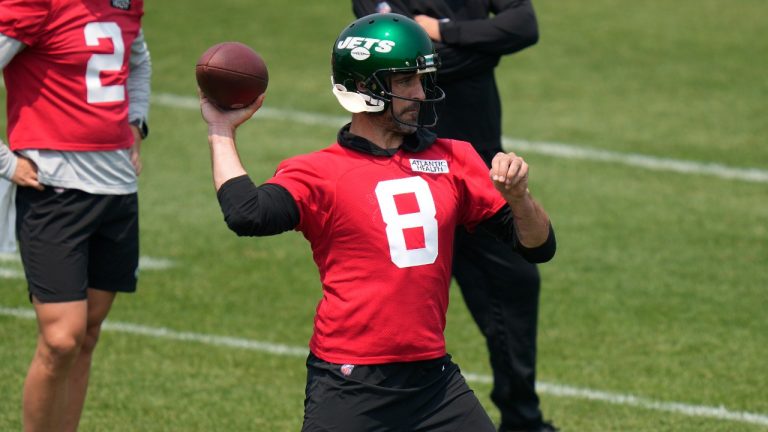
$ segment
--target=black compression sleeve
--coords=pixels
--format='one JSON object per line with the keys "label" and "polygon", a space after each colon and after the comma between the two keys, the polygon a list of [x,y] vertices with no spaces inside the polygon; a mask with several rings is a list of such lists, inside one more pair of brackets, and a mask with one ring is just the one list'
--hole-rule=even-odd
{"label": "black compression sleeve", "polygon": [[486,230],[501,240],[511,242],[516,251],[527,261],[534,263],[543,263],[549,261],[554,257],[556,250],[556,240],[553,228],[550,222],[549,233],[547,240],[542,245],[532,248],[528,248],[520,243],[515,230],[514,223],[514,219],[511,211],[508,206],[505,206],[492,217],[478,225],[477,229],[482,229]]}
{"label": "black compression sleeve", "polygon": [[281,186],[273,184],[263,184],[257,187],[246,174],[229,180],[223,184],[217,193],[218,200],[228,227],[239,236],[262,236],[278,234],[295,228],[299,224],[300,214],[296,202],[288,191]]}
{"label": "black compression sleeve", "polygon": [[493,7],[495,15],[488,19],[470,19],[444,22],[440,24],[440,30],[443,42],[448,45],[471,49],[471,50],[499,56],[516,52],[536,43],[539,37],[536,16],[529,0],[496,0]]}

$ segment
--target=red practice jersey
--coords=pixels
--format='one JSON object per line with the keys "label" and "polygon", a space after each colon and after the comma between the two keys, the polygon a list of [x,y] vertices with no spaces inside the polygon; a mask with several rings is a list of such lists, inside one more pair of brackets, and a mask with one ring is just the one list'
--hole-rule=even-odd
{"label": "red practice jersey", "polygon": [[486,166],[469,144],[461,141],[438,139],[430,148],[417,153],[400,150],[393,156],[376,156],[343,147],[337,143],[321,151],[292,158],[282,163],[269,183],[279,184],[289,191],[297,203],[300,213],[299,231],[309,240],[322,282],[323,296],[318,305],[310,348],[319,358],[334,363],[369,364],[426,360],[443,356],[446,352],[444,336],[451,273],[454,232],[457,225],[473,226],[497,213],[506,203],[493,186]]}
{"label": "red practice jersey", "polygon": [[127,120],[128,112],[128,96],[126,85],[129,72],[129,58],[132,44],[140,29],[140,21],[143,14],[143,0],[3,0],[0,4],[0,33],[20,41],[26,45],[3,70],[8,94],[8,128],[9,144],[12,149],[45,149],[71,151],[91,151],[114,150],[131,147],[133,139]]}

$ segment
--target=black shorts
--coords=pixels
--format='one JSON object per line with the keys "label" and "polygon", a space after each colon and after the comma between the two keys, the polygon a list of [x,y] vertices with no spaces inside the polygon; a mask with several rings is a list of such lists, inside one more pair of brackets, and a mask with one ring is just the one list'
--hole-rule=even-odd
{"label": "black shorts", "polygon": [[307,380],[303,432],[326,431],[354,432],[375,431],[450,431],[495,432],[494,425],[461,374],[457,365],[447,356],[433,360],[415,362],[352,366],[328,363],[310,354],[307,360],[308,376]]}
{"label": "black shorts", "polygon": [[47,186],[43,192],[23,186],[18,188],[16,197],[17,215],[16,229],[30,296],[42,302],[62,302],[80,300],[87,298],[87,287],[109,291],[132,292],[136,290],[139,250],[138,203],[137,194],[121,195],[96,195],[73,189],[63,189]]}

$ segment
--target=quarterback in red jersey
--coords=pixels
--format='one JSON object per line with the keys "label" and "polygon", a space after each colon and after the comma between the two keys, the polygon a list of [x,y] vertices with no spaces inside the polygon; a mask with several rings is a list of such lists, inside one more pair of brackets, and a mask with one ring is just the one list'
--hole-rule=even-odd
{"label": "quarterback in red jersey", "polygon": [[[277,175],[267,183],[283,186],[296,199],[299,212],[298,230],[310,241],[325,293],[318,310],[315,325],[316,330],[310,344],[311,351],[325,360],[337,363],[370,364],[424,360],[446,355],[443,334],[447,309],[454,226],[459,224],[473,226],[497,213],[506,203],[490,185],[485,167],[467,143],[438,139],[419,152],[404,151],[379,155],[349,151],[343,144],[353,139],[351,131],[343,129],[339,142],[324,150],[285,161],[279,166]],[[419,77],[411,73],[409,86],[420,87]]]}
{"label": "quarterback in red jersey", "polygon": [[37,347],[28,370],[23,391],[23,422],[25,431],[76,431],[86,396],[92,356],[102,325],[118,292],[135,292],[139,256],[137,178],[141,168],[139,156],[140,141],[146,136],[151,62],[141,29],[143,0],[3,0],[0,4],[0,64],[7,89],[8,145],[0,144],[0,190],[15,193],[15,200],[0,200],[0,206],[15,202],[15,210],[0,208],[1,229],[14,227],[28,286],[29,298],[35,309],[38,324]]}
{"label": "quarterback in red jersey", "polygon": [[221,111],[202,96],[201,109],[209,128],[214,183],[226,222],[238,235],[269,235],[295,229],[308,238],[320,275],[324,295],[317,308],[307,364],[308,374],[303,431],[436,430],[494,431],[494,426],[446,352],[444,336],[455,226],[488,230],[504,241],[512,242],[524,257],[536,262],[547,262],[555,253],[555,240],[548,216],[528,191],[528,165],[515,154],[497,153],[490,171],[468,142],[437,138],[424,127],[437,121],[434,107],[444,96],[432,77],[440,64],[428,35],[411,19],[395,14],[374,14],[354,22],[338,36],[332,52],[333,91],[344,108],[353,113],[352,122],[341,129],[335,143],[323,150],[289,159],[279,165],[274,176],[259,187],[252,183],[238,158],[234,138],[235,129],[261,107],[264,96],[243,110]]}
{"label": "quarterback in red jersey", "polygon": [[[488,166],[496,153],[502,151],[502,101],[498,85],[511,88],[520,87],[522,82],[496,82],[495,69],[507,56],[531,48],[539,40],[539,28],[532,0],[351,0],[355,16],[360,17],[384,10],[412,17],[429,34],[442,61],[436,76],[447,96],[440,108],[440,120],[432,130],[439,136],[469,141]],[[499,410],[499,432],[556,432],[557,428],[550,422],[545,421],[536,388],[536,365],[539,301],[542,283],[537,265],[522,258],[512,247],[481,230],[470,232],[460,226],[455,234],[454,247],[453,275],[467,307],[486,343],[493,379],[490,397]],[[525,71],[518,70],[515,76],[525,76]]]}

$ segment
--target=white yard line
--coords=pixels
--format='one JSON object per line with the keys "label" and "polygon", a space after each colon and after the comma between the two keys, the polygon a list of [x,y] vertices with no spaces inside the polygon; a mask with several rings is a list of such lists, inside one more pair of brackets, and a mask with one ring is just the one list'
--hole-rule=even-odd
{"label": "white yard line", "polygon": [[3,252],[5,253],[0,253],[0,263],[7,262],[20,262],[19,256],[18,253],[11,253]]}
{"label": "white yard line", "polygon": [[24,274],[23,271],[12,269],[11,269],[0,267],[0,279],[19,279],[24,278]]}
{"label": "white yard line", "polygon": [[665,171],[686,174],[694,174],[711,176],[723,179],[730,179],[758,183],[768,183],[768,170],[753,168],[746,168],[732,167],[720,164],[699,162],[657,157],[631,153],[621,153],[567,144],[550,142],[538,142],[507,138],[503,138],[503,145],[511,149],[569,159],[575,159],[614,163],[657,171]]}
{"label": "white yard line", "polygon": [[[525,140],[503,137],[503,144],[507,149],[516,150],[568,159],[586,160],[612,163],[651,170],[710,176],[720,178],[759,183],[768,183],[768,170],[756,168],[735,167],[719,164],[667,158],[631,153],[622,153],[563,143]],[[263,107],[254,117],[281,120],[289,120],[300,124],[324,126],[337,128],[349,121],[349,116],[323,114],[267,107]],[[196,98],[165,93],[159,93],[152,96],[152,103],[164,106],[189,109],[199,109],[199,103]]]}
{"label": "white yard line", "polygon": [[140,256],[139,261],[139,270],[165,270],[174,267],[175,265],[174,261],[164,258],[153,257],[147,256]]}
{"label": "white yard line", "polygon": [[[20,269],[21,265],[19,255],[15,253],[0,253],[0,279],[20,279],[24,277],[24,272]],[[142,271],[166,270],[176,265],[171,259],[146,256],[141,256],[139,260],[139,269]],[[9,263],[18,268],[9,268],[3,265],[5,263]]]}
{"label": "white yard line", "polygon": [[[616,393],[538,381],[537,388],[539,393],[555,396],[598,401],[612,404],[673,413],[694,417],[708,418],[768,426],[768,415],[764,414],[729,410],[723,406],[715,407],[676,402],[667,402],[626,394]],[[103,326],[104,330],[184,342],[192,342],[223,347],[244,349],[278,355],[303,358],[309,353],[306,348],[240,338],[181,331],[160,327],[154,327],[108,320]],[[28,308],[14,308],[0,307],[0,315],[34,320],[34,312]],[[490,384],[493,379],[489,376],[467,372],[462,373],[468,381],[477,383]]]}
{"label": "white yard line", "polygon": [[[601,391],[558,384],[536,381],[537,392],[554,396],[593,400],[619,405],[631,406],[640,408],[674,413],[697,417],[703,417],[763,425],[768,425],[768,415],[745,412],[731,411],[722,406],[717,407],[694,405],[686,403],[658,401],[632,395]],[[470,373],[462,373],[468,381],[488,384],[492,383],[492,377]]]}

